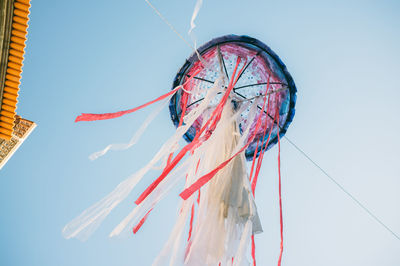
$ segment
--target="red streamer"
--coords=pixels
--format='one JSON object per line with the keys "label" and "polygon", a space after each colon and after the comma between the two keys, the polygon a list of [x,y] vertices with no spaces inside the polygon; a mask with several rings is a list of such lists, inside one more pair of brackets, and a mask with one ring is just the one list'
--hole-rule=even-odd
{"label": "red streamer", "polygon": [[[279,129],[277,134],[278,140],[278,163],[279,183],[279,197],[280,217],[280,235],[281,239],[280,246],[280,252],[278,262],[278,266],[280,266],[283,252],[283,223],[282,206],[281,187],[281,171],[280,152],[280,142]],[[279,112],[277,121],[278,127],[279,125]]]}
{"label": "red streamer", "polygon": [[189,229],[188,237],[187,241],[189,241],[191,238],[193,226],[194,214],[194,204],[193,202],[191,209],[190,223],[189,226],[190,226]]}
{"label": "red streamer", "polygon": [[[140,204],[161,182],[171,171],[175,167],[188,151],[195,149],[199,146],[210,137],[213,131],[221,116],[222,110],[228,98],[228,97],[234,86],[233,79],[240,61],[240,57],[238,57],[236,65],[233,74],[232,79],[223,97],[209,119],[206,123],[196,135],[192,141],[183,148],[171,162],[167,165],[162,173],[139,197],[135,202],[136,204]],[[208,127],[208,129],[205,135],[201,139],[200,136]],[[210,122],[212,126],[209,127]],[[243,67],[240,73],[243,71]]]}
{"label": "red streamer", "polygon": [[253,180],[252,179],[253,172],[255,164],[257,158],[256,158],[258,150],[259,141],[257,141],[256,149],[255,150],[253,156],[251,169],[249,177],[249,181]]}
{"label": "red streamer", "polygon": [[[266,149],[266,146],[265,149],[262,149],[258,159],[254,177],[252,181],[251,185],[253,196],[255,195],[255,191],[261,166],[263,159],[264,154]],[[270,129],[266,143],[268,144],[271,136],[272,134],[273,127],[270,128],[272,129]],[[263,142],[264,140],[266,131],[265,129],[263,137]],[[276,120],[276,119],[275,120],[276,116],[273,121],[274,124]],[[279,132],[279,128],[278,126],[278,130]]]}
{"label": "red streamer", "polygon": [[180,193],[181,198],[185,200],[187,200],[194,192],[198,190],[208,182],[223,168],[234,158],[239,154],[242,152],[249,146],[250,142],[248,142],[245,146],[231,157],[222,163],[217,167],[213,170],[207,174],[201,177],[195,182],[190,186]]}
{"label": "red streamer", "polygon": [[255,251],[255,242],[254,235],[251,236],[252,243],[252,247],[251,254],[253,261],[253,266],[256,266],[256,262]]}
{"label": "red streamer", "polygon": [[178,127],[182,126],[183,122],[183,119],[186,112],[188,98],[188,94],[184,91],[183,90],[182,97],[182,103],[183,107],[182,107],[180,119]]}
{"label": "red streamer", "polygon": [[[184,90],[182,94],[183,100],[183,107],[181,113],[180,119],[178,127],[181,127],[183,123],[183,119],[186,112],[188,97],[188,95]],[[170,164],[173,157],[173,152],[171,152],[168,157],[166,166],[168,166]]]}
{"label": "red streamer", "polygon": [[[208,182],[223,168],[234,158],[248,147],[255,137],[256,133],[258,130],[261,124],[261,118],[262,116],[260,115],[257,120],[255,129],[253,133],[246,144],[236,153],[231,157],[222,163],[213,170],[207,174],[201,177],[195,182],[190,186],[180,193],[181,198],[185,200],[189,198],[194,192],[198,190]],[[266,96],[265,95],[264,100],[263,107],[260,113],[264,112],[266,100]]]}
{"label": "red streamer", "polygon": [[[252,165],[249,178],[250,182],[254,183],[254,178],[258,179],[257,178],[258,176],[258,172],[256,170],[256,174],[253,178],[253,172],[254,168],[259,145],[260,141],[258,139],[257,143],[256,148],[254,152],[252,163]],[[267,128],[267,124],[266,123],[265,129],[263,133],[263,136],[261,140],[261,153],[260,152],[257,162],[257,166],[259,163],[261,154],[263,154],[264,152],[263,145]],[[267,108],[266,112],[269,113],[270,107],[270,99],[268,96]],[[266,95],[268,95],[270,78],[268,78],[267,82],[267,86]],[[269,139],[269,137],[266,143],[267,143],[268,146]],[[255,189],[256,188],[252,189],[254,196],[254,191]],[[271,127],[271,131],[272,129],[274,127]],[[255,183],[257,182],[257,180],[256,179]]]}
{"label": "red streamer", "polygon": [[151,101],[139,106],[132,109],[111,113],[97,114],[87,113],[83,113],[76,118],[74,122],[85,121],[89,121],[104,120],[111,119],[123,116],[123,115],[137,111],[154,103],[164,99],[173,94],[183,87],[184,86],[195,76],[202,70],[198,69],[182,86],[178,86],[172,90],[165,94]]}
{"label": "red streamer", "polygon": [[[186,106],[188,99],[188,95],[184,90],[183,93],[183,108],[181,114],[179,125],[178,127],[180,127],[182,125],[184,116],[186,112]],[[133,233],[136,234],[148,217],[153,208],[151,208],[141,220],[133,229]],[[173,156],[173,153],[170,153],[170,154],[167,161],[167,165],[169,165]],[[185,84],[187,83],[186,81]]]}
{"label": "red streamer", "polygon": [[153,208],[151,208],[146,214],[139,222],[137,225],[133,227],[133,234],[136,234],[144,223],[149,215]]}
{"label": "red streamer", "polygon": [[191,142],[184,147],[171,162],[170,164],[165,167],[161,175],[155,180],[153,182],[150,186],[146,188],[146,189],[139,197],[135,202],[138,205],[153,191],[170,172],[179,162],[190,149],[196,144],[195,142]]}

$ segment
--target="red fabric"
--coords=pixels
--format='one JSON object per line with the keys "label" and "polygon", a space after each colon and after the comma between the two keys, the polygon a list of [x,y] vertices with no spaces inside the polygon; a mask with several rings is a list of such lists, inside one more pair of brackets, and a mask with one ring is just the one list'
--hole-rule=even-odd
{"label": "red fabric", "polygon": [[[239,56],[237,59],[236,65],[234,69],[233,74],[228,87],[219,103],[211,115],[209,119],[201,129],[195,138],[196,140],[196,137],[200,137],[205,130],[208,129],[205,136],[204,137],[205,141],[212,133],[212,132],[215,128],[221,117],[223,108],[235,84],[234,79],[237,69],[238,66],[241,60]],[[244,66],[243,67],[238,75],[238,76],[242,73]],[[237,80],[237,76],[235,80],[236,82]]]}
{"label": "red fabric", "polygon": [[251,185],[253,196],[255,195],[255,191],[257,183],[260,170],[264,154],[265,150],[266,149],[262,149],[258,159],[256,168],[254,177],[253,178]]}
{"label": "red fabric", "polygon": [[197,174],[198,168],[199,168],[200,160],[201,159],[199,159],[196,166],[195,174]]}
{"label": "red fabric", "polygon": [[180,89],[180,86],[161,96],[154,100],[137,107],[128,110],[111,113],[97,114],[83,113],[75,119],[75,122],[84,121],[89,121],[104,120],[111,119],[123,116],[123,115],[134,112],[163,99],[164,99],[176,92],[176,91]]}
{"label": "red fabric", "polygon": [[[261,151],[258,158],[255,172],[254,177],[251,177],[250,182],[251,180],[251,184],[253,196],[255,195],[255,190],[257,182],[260,169],[265,151],[266,148],[269,142],[270,137],[272,132],[273,126],[271,128],[266,143],[267,143],[265,149],[263,146],[264,141],[267,129],[267,125],[266,124],[264,132],[263,130],[263,135],[261,139]],[[253,161],[252,165],[251,174],[252,176],[254,166],[254,162],[258,147],[258,145],[260,141],[258,141],[254,156],[253,157]],[[269,113],[270,109],[270,99],[268,96],[267,110],[267,114]],[[268,77],[266,94],[267,96],[269,89],[269,84],[270,80]],[[272,126],[275,121],[275,119],[274,119],[272,124]]]}
{"label": "red fabric", "polygon": [[[279,197],[280,217],[280,235],[281,239],[280,246],[280,252],[278,262],[278,266],[280,266],[283,252],[283,223],[282,206],[281,187],[281,171],[280,152],[280,142],[279,129],[277,134],[278,138],[278,163],[279,183]],[[279,126],[279,112],[277,116],[278,116],[277,123]]]}
{"label": "red fabric", "polygon": [[156,102],[164,99],[173,94],[180,89],[186,84],[195,76],[202,70],[200,69],[195,72],[195,74],[190,77],[182,86],[179,86],[175,88],[169,92],[155,99],[140,106],[136,107],[132,109],[116,112],[112,113],[96,114],[87,113],[83,113],[75,119],[75,122],[84,121],[89,121],[104,120],[111,119],[123,116],[123,115],[134,112],[150,105]]}
{"label": "red fabric", "polygon": [[189,241],[191,238],[193,226],[194,214],[194,204],[192,204],[191,211],[190,222],[189,227],[190,225],[189,230],[188,237],[187,241]]}
{"label": "red fabric", "polygon": [[188,94],[184,91],[182,93],[182,105],[183,105],[182,109],[179,123],[178,127],[182,126],[183,122],[183,119],[185,115],[186,111],[188,98]]}
{"label": "red fabric", "polygon": [[[135,202],[136,204],[140,204],[161,182],[172,170],[179,162],[184,156],[187,152],[197,148],[199,146],[210,137],[214,129],[220,118],[222,111],[223,107],[225,104],[231,91],[232,91],[234,84],[232,81],[235,74],[238,66],[240,62],[240,58],[239,56],[233,73],[232,79],[223,97],[216,108],[213,112],[210,118],[196,135],[192,141],[182,148],[182,149],[172,161],[165,168],[162,173],[139,197]],[[200,138],[201,134],[207,129],[208,129],[205,135]],[[209,127],[210,122],[212,126]]]}
{"label": "red fabric", "polygon": [[173,156],[173,153],[170,153],[168,157],[166,166],[170,164]]}
{"label": "red fabric", "polygon": [[[186,112],[187,103],[188,99],[188,95],[187,93],[183,91],[182,96],[183,94],[183,106],[182,110],[178,127],[182,126],[183,122],[183,119]],[[171,152],[167,160],[167,167],[170,164],[173,157],[173,152]]]}
{"label": "red fabric", "polygon": [[256,266],[256,262],[255,251],[255,242],[254,235],[251,236],[252,244],[251,254],[253,261],[253,266]]}
{"label": "red fabric", "polygon": [[255,164],[257,157],[256,158],[258,149],[259,141],[257,141],[256,149],[255,150],[253,156],[251,169],[249,177],[249,181],[251,182],[253,174],[253,172]]}
{"label": "red fabric", "polygon": [[[195,191],[199,189],[209,181],[223,168],[235,157],[242,152],[248,147],[255,137],[255,135],[259,128],[261,124],[261,118],[262,116],[260,115],[257,120],[256,125],[254,132],[251,136],[246,144],[236,153],[231,157],[222,163],[213,170],[207,174],[201,177],[195,182],[190,186],[180,193],[180,196],[185,200],[191,196]],[[266,97],[264,97],[264,101],[263,106],[261,113],[264,112],[266,100]]]}
{"label": "red fabric", "polygon": [[197,202],[199,205],[200,202],[201,192],[202,191],[198,190],[198,195]]}
{"label": "red fabric", "polygon": [[196,143],[192,142],[191,142],[183,148],[171,162],[171,163],[166,166],[163,171],[161,175],[155,180],[153,182],[150,186],[146,188],[146,189],[139,197],[135,202],[136,204],[140,204],[161,182],[170,172],[179,162],[184,156]]}
{"label": "red fabric", "polygon": [[152,207],[140,221],[137,225],[133,227],[133,234],[136,234],[141,227],[144,223],[149,215],[153,208]]}
{"label": "red fabric", "polygon": [[[188,238],[187,240],[188,242],[191,238],[193,228],[193,224],[194,216],[195,206],[193,202],[191,209],[191,212],[189,228]],[[200,158],[197,163],[195,173],[197,174],[198,169],[200,162]],[[197,204],[199,204],[200,198],[200,189],[199,191],[197,200]]]}
{"label": "red fabric", "polygon": [[[258,159],[256,168],[254,177],[253,178],[251,185],[253,196],[255,195],[255,191],[261,166],[263,160],[264,152],[265,154],[265,149],[262,149]],[[273,127],[270,128],[272,129],[270,129],[266,143],[269,143],[270,138],[272,134],[272,131]],[[264,134],[263,139],[264,139],[266,130],[265,132],[264,130]],[[276,119],[274,117],[274,123]]]}
{"label": "red fabric", "polygon": [[249,141],[241,150],[240,150],[230,158],[222,163],[216,168],[207,174],[201,177],[195,182],[190,186],[180,193],[181,198],[185,200],[189,198],[194,192],[198,190],[209,181],[223,168],[235,157],[246,149],[250,143]]}
{"label": "red fabric", "polygon": [[[266,150],[262,148],[257,163],[256,171],[253,179],[251,185],[253,195],[255,198],[255,190],[257,183],[259,173],[261,164],[262,162],[265,151]],[[253,266],[256,266],[255,248],[255,241],[254,236],[253,234],[251,238],[252,240],[252,246],[251,253],[253,261]],[[259,141],[258,143],[257,141],[257,146],[253,157],[253,161],[252,168],[251,172],[253,172],[254,162],[255,162],[255,158],[257,151]],[[263,145],[265,136],[267,130],[267,126],[264,131],[261,143],[261,145]],[[270,137],[271,136],[273,127],[271,127],[266,143],[268,145]],[[268,99],[267,110],[267,115],[269,112],[270,102],[268,97]],[[269,84],[269,80],[268,78],[267,89],[267,93],[268,91]],[[272,122],[275,122],[275,118],[274,121]]]}

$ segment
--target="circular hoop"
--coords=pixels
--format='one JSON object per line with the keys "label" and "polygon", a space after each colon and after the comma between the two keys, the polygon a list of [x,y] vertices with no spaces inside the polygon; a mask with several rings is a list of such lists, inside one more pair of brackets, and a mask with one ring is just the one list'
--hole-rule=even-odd
{"label": "circular hoop", "polygon": [[[235,58],[239,56],[246,59],[246,64],[243,72],[233,90],[234,94],[246,101],[259,96],[264,92],[268,80],[272,88],[275,93],[268,96],[271,100],[275,101],[280,118],[279,125],[274,120],[276,111],[272,110],[264,112],[263,123],[264,129],[271,128],[271,136],[267,144],[265,137],[263,145],[256,145],[260,138],[260,132],[256,132],[257,136],[245,151],[246,158],[251,161],[257,146],[257,157],[261,149],[268,149],[277,143],[278,127],[280,137],[284,136],[289,126],[293,119],[295,112],[296,94],[297,90],[294,82],[285,65],[280,59],[267,45],[256,39],[246,36],[227,35],[211,40],[199,48],[198,52],[208,64],[199,74],[194,77],[188,86],[200,86],[205,90],[210,87],[221,72],[220,67],[222,57],[223,70],[228,78],[232,73]],[[200,69],[203,66],[195,52],[186,61],[177,74],[173,83],[173,88],[183,84],[195,71]],[[179,126],[180,115],[183,109],[182,102],[182,90],[179,90],[171,99],[169,107],[171,118],[175,126]],[[184,135],[186,141],[191,142],[203,120],[199,119],[200,121],[194,123]],[[187,103],[188,110],[203,99],[190,97]],[[246,123],[246,113],[242,117],[243,124]],[[239,123],[240,131],[243,125]],[[214,69],[210,68],[210,65],[215,67]]]}

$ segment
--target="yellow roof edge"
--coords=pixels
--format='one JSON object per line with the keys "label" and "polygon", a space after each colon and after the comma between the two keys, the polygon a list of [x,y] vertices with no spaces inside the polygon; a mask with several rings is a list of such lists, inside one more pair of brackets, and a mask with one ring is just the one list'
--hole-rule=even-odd
{"label": "yellow roof edge", "polygon": [[[28,25],[27,23],[22,24],[23,21],[29,21],[30,0],[11,0],[12,8],[10,21],[3,26],[11,27],[5,33],[10,33],[8,47],[4,47],[7,51],[6,69],[4,73],[8,72],[17,73],[20,75],[5,75],[4,79],[2,82],[0,105],[0,121],[10,124],[14,124],[16,113],[16,105],[20,83],[21,76],[24,57],[24,51]],[[0,138],[7,140],[11,140],[12,131],[0,124]],[[14,97],[4,98],[4,88],[6,83],[12,85]]]}

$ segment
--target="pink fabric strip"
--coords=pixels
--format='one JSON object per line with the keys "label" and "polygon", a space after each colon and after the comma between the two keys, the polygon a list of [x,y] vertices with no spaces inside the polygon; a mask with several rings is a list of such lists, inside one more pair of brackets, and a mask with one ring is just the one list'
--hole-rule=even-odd
{"label": "pink fabric strip", "polygon": [[[213,170],[207,174],[201,177],[195,182],[190,186],[180,193],[181,198],[185,200],[189,198],[194,192],[198,190],[208,182],[222,169],[234,158],[246,149],[254,139],[259,128],[261,124],[261,118],[262,116],[260,115],[257,120],[255,129],[253,133],[246,144],[236,153],[231,157],[222,163]],[[266,96],[265,95],[264,100],[263,107],[260,113],[264,112],[266,100]]]}
{"label": "pink fabric strip", "polygon": [[[279,129],[277,134],[278,140],[278,163],[279,183],[279,197],[280,217],[280,235],[281,239],[280,246],[280,252],[278,262],[278,266],[280,266],[283,252],[283,224],[282,205],[281,186],[281,170],[280,151],[280,142]],[[278,114],[277,123],[279,126],[279,111],[278,109]]]}
{"label": "pink fabric strip", "polygon": [[188,238],[187,240],[188,242],[191,238],[193,226],[194,214],[194,204],[193,202],[191,209],[190,221],[189,228]]}
{"label": "pink fabric strip", "polygon": [[[183,105],[184,107],[181,114],[179,125],[179,127],[181,126],[183,122],[183,118],[186,112],[186,106],[188,99],[188,95],[184,90],[182,93],[183,97]],[[150,213],[153,209],[152,207],[140,221],[133,229],[133,233],[136,234],[143,224],[147,219]],[[167,161],[167,165],[169,165],[173,156],[173,153],[170,153],[170,154]],[[185,83],[186,85],[186,82]]]}
{"label": "pink fabric strip", "polygon": [[[257,183],[260,170],[263,158],[265,151],[265,149],[262,149],[258,159],[255,174],[251,184],[253,195],[255,195],[255,191]],[[270,129],[266,143],[268,144],[271,136],[272,134],[273,127],[270,128],[272,129]],[[263,141],[265,136],[266,130],[264,132]],[[276,116],[273,121],[274,124],[276,120]],[[279,127],[278,130],[279,132]]]}
{"label": "pink fabric strip", "polygon": [[146,188],[146,189],[139,197],[135,202],[138,206],[161,182],[170,172],[179,162],[190,149],[196,144],[195,142],[191,142],[184,147],[171,162],[170,164],[165,167],[161,175],[155,180],[153,182],[150,186]]}
{"label": "pink fabric strip", "polygon": [[111,119],[123,116],[123,115],[134,112],[150,105],[161,100],[162,100],[175,93],[185,85],[195,76],[203,69],[198,69],[182,86],[178,86],[172,90],[165,94],[151,101],[139,106],[132,109],[111,113],[97,114],[87,113],[83,113],[76,118],[74,122],[85,121],[89,121],[104,120]]}
{"label": "pink fabric strip", "polygon": [[84,121],[89,121],[104,120],[111,119],[123,116],[123,115],[134,112],[150,105],[156,102],[166,98],[174,93],[178,90],[180,89],[180,86],[161,96],[154,100],[132,109],[116,112],[112,113],[96,114],[87,113],[83,113],[75,119],[75,122]]}
{"label": "pink fabric strip", "polygon": [[257,159],[257,154],[259,143],[259,141],[257,141],[256,149],[255,150],[253,156],[251,169],[249,177],[249,181],[251,182],[253,174],[255,163]]}
{"label": "pink fabric strip", "polygon": [[[148,187],[146,189],[139,197],[135,202],[136,204],[140,204],[162,181],[172,170],[179,162],[184,156],[187,152],[197,148],[205,141],[209,138],[211,134],[219,120],[223,108],[234,85],[232,81],[234,76],[232,76],[232,79],[223,97],[216,108],[213,112],[210,118],[202,128],[196,135],[192,141],[182,148],[182,149],[172,161],[165,168],[160,176]],[[240,62],[239,56],[233,74],[235,75],[238,66]],[[200,137],[206,129],[208,129],[207,133],[201,139]],[[208,128],[211,122],[212,128]]]}
{"label": "pink fabric strip", "polygon": [[192,194],[198,190],[207,183],[222,169],[233,159],[239,154],[242,152],[249,146],[250,142],[249,142],[244,146],[240,150],[227,160],[222,163],[217,167],[207,174],[201,177],[195,182],[190,186],[180,193],[181,198],[185,200],[187,200]]}
{"label": "pink fabric strip", "polygon": [[136,234],[144,223],[152,210],[154,209],[152,207],[140,221],[137,225],[133,227],[133,234]]}
{"label": "pink fabric strip", "polygon": [[253,261],[253,266],[256,266],[256,262],[255,251],[255,242],[254,235],[251,236],[252,245],[251,254]]}
{"label": "pink fabric strip", "polygon": [[[259,139],[257,142],[256,148],[254,152],[253,157],[251,169],[249,179],[251,183],[253,179],[254,179],[253,174],[255,164],[258,148],[260,141]],[[262,139],[261,140],[261,148],[263,148],[263,146],[265,135],[267,129],[267,125],[266,124]],[[267,109],[266,110],[267,114],[269,113],[270,105],[270,98],[268,97]],[[268,95],[270,78],[268,78],[267,82],[267,86],[266,95]],[[254,194],[254,189],[253,191],[253,196]],[[268,145],[268,140],[267,143]],[[259,162],[259,159],[258,160]]]}

